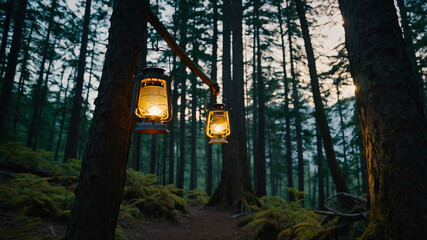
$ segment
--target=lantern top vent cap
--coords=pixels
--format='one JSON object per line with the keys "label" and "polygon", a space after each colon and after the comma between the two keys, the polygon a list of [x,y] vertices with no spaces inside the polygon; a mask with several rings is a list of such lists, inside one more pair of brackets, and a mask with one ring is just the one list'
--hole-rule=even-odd
{"label": "lantern top vent cap", "polygon": [[215,110],[223,109],[227,106],[225,104],[219,103],[215,103],[211,105],[212,109]]}
{"label": "lantern top vent cap", "polygon": [[161,75],[163,75],[165,73],[165,69],[164,69],[154,66],[150,67],[148,67],[143,69],[142,72],[144,74],[151,73],[155,73]]}

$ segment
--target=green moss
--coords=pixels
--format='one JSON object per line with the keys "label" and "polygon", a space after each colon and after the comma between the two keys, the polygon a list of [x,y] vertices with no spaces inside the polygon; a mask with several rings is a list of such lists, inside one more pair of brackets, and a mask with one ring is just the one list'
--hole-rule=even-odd
{"label": "green moss", "polygon": [[385,239],[384,234],[384,232],[382,224],[378,220],[370,223],[363,234],[358,240],[381,240]]}

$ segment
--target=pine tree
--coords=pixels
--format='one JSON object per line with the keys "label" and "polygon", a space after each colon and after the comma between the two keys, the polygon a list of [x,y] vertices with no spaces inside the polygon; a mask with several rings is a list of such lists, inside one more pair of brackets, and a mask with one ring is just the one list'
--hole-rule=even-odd
{"label": "pine tree", "polygon": [[425,217],[427,213],[425,186],[425,174],[427,170],[427,119],[417,83],[404,42],[393,1],[353,1],[339,0],[340,9],[344,19],[344,27],[346,35],[346,42],[350,63],[351,72],[356,88],[356,99],[366,152],[368,172],[370,201],[370,223],[361,239],[423,239],[427,233]]}
{"label": "pine tree", "polygon": [[26,9],[28,1],[26,0],[21,0],[18,7],[18,10],[15,17],[15,21],[14,32],[12,41],[11,48],[8,58],[7,66],[6,71],[6,75],[4,81],[0,98],[0,141],[3,141],[5,139],[6,131],[6,119],[8,115],[8,109],[12,93],[13,86],[16,67],[21,44],[22,32],[23,27],[25,18]]}

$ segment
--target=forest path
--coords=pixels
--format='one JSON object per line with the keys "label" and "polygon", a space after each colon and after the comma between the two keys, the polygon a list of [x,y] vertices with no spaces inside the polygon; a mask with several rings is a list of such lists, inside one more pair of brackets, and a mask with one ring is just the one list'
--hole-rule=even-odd
{"label": "forest path", "polygon": [[138,225],[126,226],[126,232],[129,239],[140,240],[247,240],[252,239],[243,233],[239,226],[238,228],[239,220],[230,218],[233,213],[229,211],[221,210],[214,208],[208,208],[200,206],[193,206],[189,208],[192,217],[185,216],[181,214],[178,217],[178,223],[160,222],[145,222],[142,226]]}

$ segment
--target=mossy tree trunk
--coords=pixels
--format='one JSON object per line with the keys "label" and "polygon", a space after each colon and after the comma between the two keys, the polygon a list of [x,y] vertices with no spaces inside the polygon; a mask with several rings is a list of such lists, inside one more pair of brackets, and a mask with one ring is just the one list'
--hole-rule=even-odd
{"label": "mossy tree trunk", "polygon": [[[240,209],[242,203],[246,207],[258,203],[251,185],[249,161],[247,154],[246,137],[246,131],[243,80],[243,55],[242,32],[242,0],[233,0],[232,4],[230,9],[230,0],[224,0],[224,26],[231,24],[233,31],[232,39],[233,41],[233,81],[231,81],[230,75],[231,69],[227,69],[223,75],[225,97],[229,99],[228,104],[233,108],[230,112],[231,136],[228,144],[223,145],[223,168],[220,182],[209,202],[208,205],[219,205],[222,207],[232,209]],[[229,61],[230,53],[225,47],[226,55],[224,55],[223,66],[230,66]],[[229,31],[223,33],[228,35]],[[231,15],[231,19],[227,17]]]}
{"label": "mossy tree trunk", "polygon": [[340,0],[339,4],[345,22],[346,44],[349,56],[352,77],[356,86],[356,101],[362,128],[363,142],[366,150],[370,201],[370,218],[371,222],[361,239],[387,240],[424,239],[427,234],[427,194],[426,190],[427,174],[427,121],[417,83],[416,77],[412,69],[399,25],[393,0],[363,1]]}
{"label": "mossy tree trunk", "polygon": [[83,159],[82,169],[76,193],[75,207],[72,211],[72,218],[68,226],[65,239],[113,239],[126,177],[126,168],[133,125],[130,113],[130,104],[133,82],[133,76],[137,74],[139,56],[141,49],[143,26],[144,19],[143,14],[148,7],[148,1],[128,0],[114,2],[109,38],[103,71],[98,92],[98,96],[95,102],[95,111],[91,126],[89,139]]}

